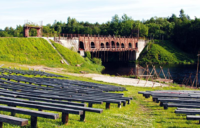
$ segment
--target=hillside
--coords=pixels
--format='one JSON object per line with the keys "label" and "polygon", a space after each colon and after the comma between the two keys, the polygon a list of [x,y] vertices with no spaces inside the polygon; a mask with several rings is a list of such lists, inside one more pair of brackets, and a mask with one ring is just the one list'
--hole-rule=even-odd
{"label": "hillside", "polygon": [[191,55],[184,52],[177,47],[173,44],[171,42],[167,41],[160,42],[159,40],[156,40],[155,43],[150,42],[145,48],[140,55],[138,59],[138,62],[141,63],[163,63],[180,64],[188,64],[193,63],[195,62],[195,58]]}
{"label": "hillside", "polygon": [[101,72],[101,71],[104,67],[100,65],[102,64],[95,64],[88,58],[84,58],[78,54],[78,53],[67,48],[51,40],[52,44],[55,46],[58,51],[64,58],[65,59],[66,59],[71,66],[76,66],[78,64],[82,66],[80,67],[76,67],[74,70],[75,73],[77,71],[75,70],[82,69],[83,71],[87,71],[88,69],[95,72]]}
{"label": "hillside", "polygon": [[[71,50],[64,47],[62,45],[56,44],[55,45],[61,53],[61,55],[72,65],[68,66],[60,62],[62,59],[53,48],[45,39],[39,38],[0,38],[0,45],[1,43],[0,52],[0,61],[4,61],[18,63],[22,64],[37,65],[42,65],[50,67],[61,67],[70,72],[78,72],[82,71],[91,72],[96,72],[94,73],[100,72],[103,68],[103,66],[94,64],[89,60],[82,57],[77,53],[72,51]],[[83,64],[79,67],[74,66],[77,64]]]}
{"label": "hillside", "polygon": [[0,60],[3,61],[15,62],[23,64],[46,65],[44,66],[55,67],[62,67],[62,66],[60,62],[61,58],[56,52],[50,45],[47,41],[41,38],[0,38],[0,45],[1,43],[0,52]]}

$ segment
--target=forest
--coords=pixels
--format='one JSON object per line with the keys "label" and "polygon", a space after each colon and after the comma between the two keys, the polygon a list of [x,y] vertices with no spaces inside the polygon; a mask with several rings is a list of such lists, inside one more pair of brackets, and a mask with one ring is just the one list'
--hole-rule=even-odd
{"label": "forest", "polygon": [[[43,26],[43,36],[57,36],[62,33],[75,34],[105,35],[126,36],[132,36],[137,37],[139,31],[139,36],[150,40],[154,39],[163,40],[167,40],[171,42],[178,47],[187,53],[193,54],[197,54],[200,49],[200,43],[198,43],[199,39],[198,40],[198,35],[200,35],[200,19],[196,17],[192,19],[186,14],[182,8],[178,17],[174,13],[170,16],[165,18],[161,17],[153,17],[148,20],[139,21],[134,19],[130,17],[125,14],[120,18],[117,14],[112,17],[111,21],[107,21],[106,23],[99,24],[98,22],[94,23],[85,22],[81,21],[78,21],[74,18],[68,17],[67,22],[57,21],[55,20],[53,24],[48,24]],[[0,29],[0,37],[23,37],[23,26],[17,25],[15,29],[11,27],[7,27],[3,30]],[[30,36],[35,36],[37,32],[33,29],[30,29]]]}

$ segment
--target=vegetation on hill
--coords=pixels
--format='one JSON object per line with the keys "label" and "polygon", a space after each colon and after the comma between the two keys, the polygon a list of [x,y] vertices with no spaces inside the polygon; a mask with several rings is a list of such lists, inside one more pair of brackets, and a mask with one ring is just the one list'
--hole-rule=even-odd
{"label": "vegetation on hill", "polygon": [[[95,73],[99,73],[104,67],[99,64],[95,64],[87,58],[82,57],[77,53],[71,50],[66,48],[59,44],[55,43],[53,43],[54,45],[65,59],[70,63],[70,65],[62,64],[61,61],[62,59],[53,48],[45,39],[39,38],[0,38],[0,45],[1,43],[0,52],[0,61],[5,61],[18,63],[22,64],[43,65],[50,67],[61,67],[70,72],[78,72],[82,71]],[[80,67],[75,65],[80,64]]]}
{"label": "vegetation on hill", "polygon": [[168,41],[163,41],[155,40],[154,44],[153,42],[148,43],[147,45],[140,55],[139,59],[138,57],[138,62],[141,63],[165,63],[182,64],[188,64],[193,63],[195,62],[195,58],[191,56],[191,55],[184,52],[177,47],[172,43]]}
{"label": "vegetation on hill", "polygon": [[27,64],[44,65],[51,67],[62,67],[62,65],[60,62],[61,58],[51,46],[47,41],[41,38],[0,38],[0,45],[1,43],[0,52],[0,60],[3,61],[15,62],[23,64]]}
{"label": "vegetation on hill", "polygon": [[[69,49],[59,44],[54,42],[55,41],[50,40],[54,46],[55,46],[58,51],[64,58],[65,59],[67,60],[70,65],[74,67],[74,72],[77,72],[78,70],[89,72],[87,71],[92,72],[100,72],[102,71],[104,67],[100,64],[102,63],[96,63],[102,60],[95,58],[95,60],[100,60],[98,61],[92,61],[91,58],[85,57],[87,58],[85,58],[81,56],[76,52]],[[77,66],[78,65],[80,66]]]}

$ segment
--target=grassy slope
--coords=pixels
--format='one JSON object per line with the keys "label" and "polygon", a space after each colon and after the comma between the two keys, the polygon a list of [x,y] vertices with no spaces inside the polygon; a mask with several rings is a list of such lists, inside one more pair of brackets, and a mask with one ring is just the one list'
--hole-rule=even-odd
{"label": "grassy slope", "polygon": [[74,71],[72,72],[77,72],[77,69],[79,69],[83,71],[96,72],[102,72],[100,71],[104,68],[103,66],[92,63],[88,58],[84,58],[79,55],[78,53],[71,50],[59,44],[52,41],[51,41],[52,43],[63,57],[69,62],[71,66],[76,66],[77,64],[81,64],[81,65],[80,69],[79,67],[74,68]]}
{"label": "grassy slope", "polygon": [[[61,64],[60,60],[62,59],[52,47],[45,39],[39,38],[0,38],[0,45],[1,43],[0,50],[0,61],[9,62],[11,62],[23,64],[40,65],[44,65],[50,67],[61,67],[65,69],[66,71],[71,72],[78,72],[83,71],[95,73],[99,73],[104,67],[99,65],[93,64],[89,59],[85,59],[78,54],[78,53],[74,52],[69,49],[66,48],[61,45],[55,43],[54,45],[57,47],[60,52],[64,57],[71,65],[72,66],[68,66],[64,64]],[[75,65],[78,64],[82,64],[81,67],[76,67]]]}
{"label": "grassy slope", "polygon": [[15,62],[18,63],[25,64],[44,65],[51,67],[62,67],[62,65],[60,62],[61,58],[56,52],[48,43],[46,40],[39,38],[0,38],[0,45],[1,43],[0,52],[0,60],[3,61]]}
{"label": "grassy slope", "polygon": [[190,63],[194,63],[194,58],[190,55],[182,51],[177,47],[168,41],[161,42],[157,41],[154,43],[149,43],[145,49],[142,52],[138,60],[140,62],[157,63]]}
{"label": "grassy slope", "polygon": [[[189,88],[177,87],[178,86],[161,88],[160,87],[154,88],[136,87],[130,86],[126,86],[126,87],[128,91],[124,92],[125,96],[132,97],[133,97],[131,104],[121,108],[118,108],[117,105],[111,104],[111,108],[110,110],[106,110],[105,108],[105,104],[101,105],[97,105],[97,104],[92,107],[97,108],[99,108],[104,109],[102,114],[87,112],[86,113],[86,121],[84,122],[80,122],[79,119],[80,118],[78,115],[74,115],[70,114],[69,118],[69,122],[67,126],[62,124],[61,121],[61,113],[59,113],[60,117],[59,119],[55,120],[43,118],[38,117],[38,124],[39,128],[58,128],[79,127],[83,128],[110,127],[128,128],[137,127],[135,128],[157,127],[155,128],[164,127],[199,127],[198,121],[187,121],[185,115],[178,115],[174,113],[175,108],[171,108],[167,110],[164,110],[162,106],[161,108],[158,103],[154,103],[151,98],[147,99],[146,99],[141,95],[137,94],[138,91],[155,90],[161,90],[165,89],[167,90],[172,89],[179,90],[183,89],[187,89]],[[104,84],[108,84],[107,83],[94,81],[88,78],[70,76],[66,76],[70,78],[68,79],[76,80],[80,80],[100,83]],[[16,114],[17,117],[25,118],[29,119],[29,125],[30,123],[30,116],[21,114]],[[5,123],[4,126],[7,128],[17,128],[17,126]],[[11,113],[7,112],[4,112],[0,111],[1,114],[5,114],[9,115]],[[112,85],[119,86],[121,85],[114,84]],[[47,111],[45,112],[49,112],[51,111]],[[54,112],[57,113],[59,112]]]}

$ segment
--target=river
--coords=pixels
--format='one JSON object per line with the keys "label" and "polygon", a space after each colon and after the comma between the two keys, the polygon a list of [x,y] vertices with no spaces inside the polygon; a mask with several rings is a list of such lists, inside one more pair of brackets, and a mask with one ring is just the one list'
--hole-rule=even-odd
{"label": "river", "polygon": [[[188,80],[190,73],[192,73],[192,81],[193,81],[197,70],[197,66],[196,64],[192,65],[187,65],[167,64],[163,65],[155,65],[155,67],[158,74],[160,71],[160,66],[162,66],[164,72],[166,76],[168,72],[168,69],[174,81],[175,82],[181,84],[185,76],[186,76]],[[131,74],[131,73],[136,74],[137,71],[136,68],[137,67],[139,66],[133,63],[120,63],[116,62],[114,63],[104,63],[103,65],[105,66],[105,70],[102,71],[102,74],[116,75],[117,76],[125,75],[127,76]],[[138,72],[139,75],[142,75],[142,70],[141,68]],[[153,70],[152,69],[152,67],[150,64],[149,66],[149,71]],[[161,71],[160,76],[160,77],[164,78],[164,77]],[[200,74],[199,76],[199,82],[200,80]],[[146,65],[142,66],[145,67],[145,66]]]}

